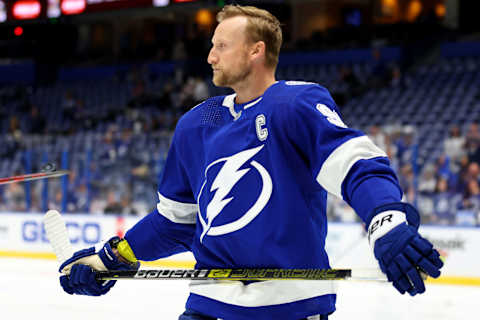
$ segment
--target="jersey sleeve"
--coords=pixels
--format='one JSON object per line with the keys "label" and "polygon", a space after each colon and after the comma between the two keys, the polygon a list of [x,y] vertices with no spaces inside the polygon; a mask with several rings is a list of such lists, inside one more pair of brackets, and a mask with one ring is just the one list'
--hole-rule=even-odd
{"label": "jersey sleeve", "polygon": [[323,188],[330,193],[343,199],[353,207],[362,220],[367,221],[370,213],[375,208],[383,204],[400,201],[401,193],[395,173],[391,168],[386,153],[375,145],[369,138],[360,131],[348,128],[342,120],[337,107],[328,91],[320,85],[305,85],[291,101],[284,115],[288,124],[288,135],[291,141],[302,154],[308,163],[312,175]]}
{"label": "jersey sleeve", "polygon": [[132,249],[138,259],[147,261],[157,259],[181,252],[190,250],[195,231],[196,216],[198,209],[188,178],[181,154],[181,148],[184,144],[181,139],[180,130],[176,130],[167,158],[163,173],[159,183],[158,194],[158,202],[155,209],[136,224],[126,233],[125,237]]}

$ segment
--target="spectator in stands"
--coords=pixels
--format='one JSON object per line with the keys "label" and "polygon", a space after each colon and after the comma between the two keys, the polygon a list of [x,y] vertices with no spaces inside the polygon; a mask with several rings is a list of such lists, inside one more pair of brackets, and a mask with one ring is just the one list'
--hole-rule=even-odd
{"label": "spectator in stands", "polygon": [[120,214],[124,211],[123,210],[122,204],[118,201],[118,198],[114,191],[110,190],[109,190],[107,194],[107,203],[103,211],[106,214]]}
{"label": "spectator in stands", "polygon": [[455,212],[452,207],[452,200],[453,202],[452,194],[448,190],[448,185],[447,181],[444,177],[438,178],[435,194],[433,198],[435,215],[434,222],[438,224],[449,225],[453,224],[455,220]]}
{"label": "spectator in stands", "polygon": [[16,212],[24,212],[26,209],[26,197],[24,188],[22,184],[18,183],[12,183],[7,185],[5,190],[4,197],[6,203],[6,207],[7,211]]}
{"label": "spectator in stands", "polygon": [[37,194],[32,192],[31,195],[31,199],[30,208],[25,208],[30,212],[38,213],[43,211],[41,206],[40,199]]}
{"label": "spectator in stands", "polygon": [[[76,170],[71,170],[69,177],[69,183],[68,188],[66,194],[64,194],[63,189],[58,185],[52,186],[51,190],[54,190],[49,194],[53,195],[48,201],[48,208],[57,210],[64,213],[77,213],[86,212],[86,190],[79,189],[79,184],[75,182],[77,180],[76,176]],[[66,197],[66,208],[63,208],[64,196]]]}
{"label": "spectator in stands", "polygon": [[397,155],[399,162],[400,168],[408,164],[410,165],[413,172],[416,176],[418,168],[417,164],[418,146],[415,140],[415,127],[408,125],[403,128],[402,133],[400,137],[396,142]]}
{"label": "spectator in stands", "polygon": [[468,172],[468,168],[470,164],[467,153],[466,155],[465,153],[460,159],[459,164],[459,170],[457,173],[453,173],[450,177],[449,184],[450,191],[451,190],[456,193],[461,193],[464,189],[463,185],[465,180],[466,180],[466,176]]}
{"label": "spectator in stands", "polygon": [[106,206],[106,201],[103,194],[96,194],[92,197],[90,205],[90,213],[93,214],[103,214]]}
{"label": "spectator in stands", "polygon": [[121,213],[124,215],[138,215],[138,211],[134,208],[132,204],[131,198],[129,195],[125,195],[121,197],[121,201],[120,201],[122,209]]}
{"label": "spectator in stands", "polygon": [[415,181],[415,177],[411,164],[405,164],[405,165],[401,167],[399,177],[399,182],[402,189],[404,193],[405,201],[410,202],[415,202],[416,194]]}
{"label": "spectator in stands", "polygon": [[206,83],[200,76],[196,76],[194,79],[193,97],[196,103],[197,104],[207,99],[210,95],[207,84]]}
{"label": "spectator in stands", "polygon": [[84,184],[83,180],[79,177],[77,168],[73,168],[68,176],[67,202],[67,212],[72,213],[76,213],[83,212],[86,208],[87,196],[86,192],[86,188],[83,188]]}
{"label": "spectator in stands", "polygon": [[463,180],[463,185],[462,192],[464,192],[467,187],[472,180],[478,182],[480,181],[480,165],[476,162],[470,162],[464,175],[462,178]]}
{"label": "spectator in stands", "polygon": [[189,106],[194,106],[196,103],[194,96],[195,84],[195,79],[192,77],[188,77],[186,82],[185,83],[182,88],[179,96],[180,100],[180,108],[182,113],[186,112],[191,107]]}
{"label": "spectator in stands", "polygon": [[6,206],[5,193],[6,185],[0,185],[0,212],[5,211],[7,211]]}
{"label": "spectator in stands", "polygon": [[99,154],[99,159],[101,163],[102,168],[108,168],[112,166],[115,162],[118,156],[116,147],[114,139],[114,129],[109,129],[105,134],[103,140],[103,144],[100,146],[101,150]]}
{"label": "spectator in stands", "polygon": [[61,205],[62,203],[62,190],[58,188],[56,188],[53,192],[49,193],[52,195],[48,202],[48,208],[53,210],[62,211]]}
{"label": "spectator in stands", "polygon": [[448,180],[451,175],[450,166],[450,160],[445,154],[441,154],[437,159],[435,163],[435,167],[436,175],[439,176],[443,177]]}
{"label": "spectator in stands", "polygon": [[92,192],[96,194],[100,193],[102,187],[102,183],[104,179],[105,173],[106,172],[102,171],[100,167],[96,161],[92,161],[89,166],[89,186],[92,190]]}
{"label": "spectator in stands", "polygon": [[129,128],[123,128],[121,132],[120,137],[116,143],[116,147],[118,159],[121,161],[128,161],[130,156],[130,151],[133,143],[133,139],[132,130]]}
{"label": "spectator in stands", "polygon": [[451,161],[450,162],[450,170],[455,173],[459,171],[460,167],[459,166],[460,160],[465,153],[465,148],[464,150],[465,142],[465,137],[462,137],[460,131],[459,127],[457,125],[453,125],[450,129],[449,133],[449,137],[444,140],[444,152],[448,157]]}
{"label": "spectator in stands", "polygon": [[428,164],[423,167],[422,174],[421,174],[418,185],[418,192],[423,194],[426,195],[431,195],[436,191],[437,185],[436,172],[435,168],[432,164]]}
{"label": "spectator in stands", "polygon": [[135,164],[131,170],[131,175],[135,178],[143,179],[147,178],[150,174],[150,170],[148,165],[146,163],[139,161],[139,157],[134,158],[134,160]]}
{"label": "spectator in stands", "polygon": [[397,146],[394,142],[398,141],[397,140],[395,132],[396,131],[395,126],[383,126],[380,130],[384,133],[385,139],[385,151],[390,161],[391,165],[395,172],[399,173],[400,169],[400,165],[399,164],[400,162],[398,158],[398,150]]}
{"label": "spectator in stands", "polygon": [[477,180],[470,180],[467,185],[466,190],[461,201],[457,205],[458,213],[457,211],[456,223],[462,225],[476,226],[477,220],[477,216],[480,209],[480,189],[479,184]]}
{"label": "spectator in stands", "polygon": [[76,186],[74,191],[76,199],[76,206],[75,211],[81,213],[89,213],[88,210],[88,197],[87,186],[84,180],[82,179]]}
{"label": "spectator in stands", "polygon": [[479,128],[477,123],[472,123],[470,126],[466,135],[466,141],[465,145],[467,154],[468,154],[469,160],[471,162],[475,162],[480,164],[480,133]]}
{"label": "spectator in stands", "polygon": [[177,61],[182,61],[186,60],[187,56],[187,54],[185,46],[185,42],[181,39],[177,39],[174,43],[173,45],[172,54],[172,60]]}
{"label": "spectator in stands", "polygon": [[9,120],[9,124],[8,133],[15,137],[21,137],[22,133],[20,126],[20,122],[18,117],[16,115],[12,115]]}
{"label": "spectator in stands", "polygon": [[[0,153],[1,158],[4,159],[8,159],[13,160],[15,157],[17,153],[21,148],[22,143],[21,136],[21,131],[17,130],[12,131],[14,132],[10,132],[3,138],[5,139],[1,142],[3,143]],[[10,168],[11,172],[15,171],[15,168]]]}
{"label": "spectator in stands", "polygon": [[434,199],[437,188],[438,181],[435,175],[435,167],[432,163],[425,165],[420,176],[418,180],[418,190],[416,198],[418,207],[421,215],[422,223],[430,223],[435,222],[436,218],[434,214]]}
{"label": "spectator in stands", "polygon": [[368,134],[369,138],[374,142],[374,144],[384,151],[388,150],[387,149],[387,140],[386,136],[383,132],[380,127],[376,125],[373,125],[369,127]]}

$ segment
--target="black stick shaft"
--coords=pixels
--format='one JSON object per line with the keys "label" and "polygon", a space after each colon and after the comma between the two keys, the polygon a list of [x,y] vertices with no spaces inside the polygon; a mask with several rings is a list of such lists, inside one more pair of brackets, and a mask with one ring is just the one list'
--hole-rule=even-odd
{"label": "black stick shaft", "polygon": [[97,280],[118,280],[122,279],[163,280],[185,279],[192,280],[252,280],[279,280],[283,279],[296,280],[340,280],[350,278],[352,273],[352,269],[158,269],[154,270],[145,269],[136,271],[107,271],[97,272],[96,277]]}

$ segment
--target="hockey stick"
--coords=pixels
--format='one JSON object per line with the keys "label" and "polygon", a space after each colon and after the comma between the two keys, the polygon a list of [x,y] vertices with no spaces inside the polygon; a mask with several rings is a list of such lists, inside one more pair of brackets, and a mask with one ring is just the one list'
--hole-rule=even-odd
{"label": "hockey stick", "polygon": [[[155,279],[159,280],[176,279],[203,280],[246,280],[250,281],[255,280],[344,280],[348,279],[355,280],[388,281],[385,276],[379,269],[293,269],[254,268],[256,269],[159,269],[155,270],[141,269],[137,271],[97,271],[96,279],[101,280],[142,279]],[[44,224],[47,237],[60,264],[62,263],[73,255],[73,249],[70,242],[65,224],[59,212],[55,210],[49,210],[44,217]]]}
{"label": "hockey stick", "polygon": [[373,269],[290,269],[257,268],[253,269],[159,269],[153,270],[145,269],[141,269],[137,271],[99,271],[96,275],[96,280],[119,280],[123,279],[146,280],[173,280],[177,279],[192,280],[235,280],[250,281],[259,280],[263,281],[268,280],[348,280],[346,279],[360,280],[387,281],[386,277],[379,270]]}
{"label": "hockey stick", "polygon": [[12,183],[17,182],[29,181],[41,179],[57,177],[65,175],[70,172],[67,170],[60,170],[56,171],[55,167],[52,163],[48,163],[42,168],[41,172],[37,173],[29,174],[14,176],[10,177],[0,178],[0,185]]}

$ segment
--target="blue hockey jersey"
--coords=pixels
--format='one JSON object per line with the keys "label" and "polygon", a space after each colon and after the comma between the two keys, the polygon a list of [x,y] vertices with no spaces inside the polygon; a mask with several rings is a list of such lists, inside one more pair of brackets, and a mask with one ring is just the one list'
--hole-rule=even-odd
{"label": "blue hockey jersey", "polygon": [[[326,204],[327,192],[345,199],[365,222],[373,208],[386,203],[401,201],[401,192],[385,153],[374,145],[363,133],[349,128],[341,121],[338,109],[328,91],[317,84],[291,81],[278,81],[265,91],[262,96],[241,105],[235,103],[235,95],[212,97],[188,112],[180,119],[174,135],[158,190],[159,201],[156,210],[141,220],[125,236],[138,259],[153,260],[187,250],[193,251],[199,268],[329,268],[329,260],[324,248],[327,231]],[[215,317],[228,320],[253,319],[274,319],[297,320],[316,314],[328,314],[335,310],[335,284],[330,281],[267,281],[245,284],[239,281],[211,281],[191,281],[187,308]]]}

